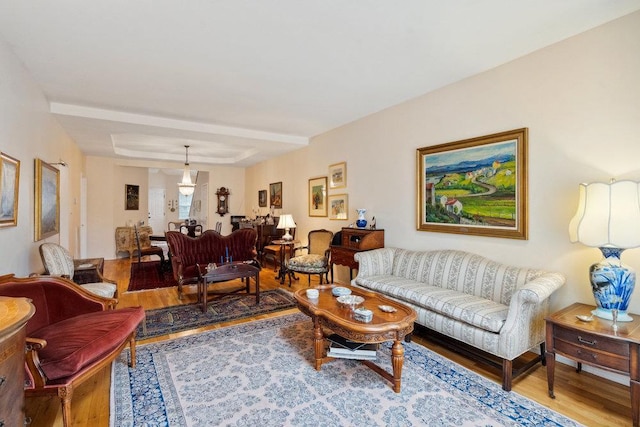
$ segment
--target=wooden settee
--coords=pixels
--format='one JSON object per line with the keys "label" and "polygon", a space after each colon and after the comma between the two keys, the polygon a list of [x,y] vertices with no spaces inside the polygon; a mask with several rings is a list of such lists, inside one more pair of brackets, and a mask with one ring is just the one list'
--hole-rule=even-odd
{"label": "wooden settee", "polygon": [[255,229],[239,229],[226,236],[224,236],[213,230],[208,230],[196,237],[190,237],[178,231],[166,231],[165,235],[169,249],[174,277],[178,285],[178,296],[182,299],[184,285],[196,284],[198,280],[198,265],[204,267],[211,263],[219,264],[223,262],[234,261],[254,261],[258,265],[256,260],[257,254],[256,247],[257,233]]}
{"label": "wooden settee", "polygon": [[35,308],[35,314],[26,324],[25,395],[57,395],[61,401],[64,427],[71,426],[71,402],[74,389],[113,361],[128,344],[131,350],[130,366],[135,368],[135,331],[146,315],[142,307],[133,307],[114,309],[117,300],[98,296],[67,279],[53,276],[41,276],[26,278],[17,278],[12,275],[0,276],[0,296],[28,298]]}

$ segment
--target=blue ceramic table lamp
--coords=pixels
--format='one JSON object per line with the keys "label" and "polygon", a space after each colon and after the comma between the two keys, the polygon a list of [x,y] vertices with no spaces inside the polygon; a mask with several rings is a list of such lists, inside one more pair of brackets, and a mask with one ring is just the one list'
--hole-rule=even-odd
{"label": "blue ceramic table lamp", "polygon": [[640,184],[632,181],[622,181],[616,182],[612,180],[610,184],[602,183],[580,184],[580,196],[578,209],[569,226],[570,240],[594,247],[598,247],[605,258],[590,267],[590,280],[597,307],[593,314],[601,318],[623,322],[632,320],[627,311],[631,295],[635,285],[635,270],[621,263],[620,256],[623,250],[640,246]]}

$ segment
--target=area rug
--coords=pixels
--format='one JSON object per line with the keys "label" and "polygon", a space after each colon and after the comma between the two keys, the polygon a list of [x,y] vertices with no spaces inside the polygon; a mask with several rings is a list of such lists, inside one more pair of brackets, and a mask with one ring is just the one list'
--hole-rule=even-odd
{"label": "area rug", "polygon": [[146,311],[146,332],[142,324],[138,327],[137,336],[139,340],[196,328],[216,323],[259,315],[296,307],[296,301],[291,293],[283,289],[274,289],[260,292],[260,302],[257,306],[255,296],[243,294],[230,295],[215,299],[207,304],[207,312],[203,313],[200,305],[193,304],[176,306]]}
{"label": "area rug", "polygon": [[[323,365],[319,372],[313,368],[313,333],[311,320],[301,313],[214,330],[178,339],[137,346],[137,367],[131,370],[127,364],[130,354],[126,349],[113,364],[111,392],[111,426],[378,426],[576,426],[575,422],[514,392],[504,392],[499,385],[460,366],[415,343],[406,343],[401,393],[393,393],[389,382],[357,361],[342,359]],[[377,363],[390,371],[390,347],[384,344],[378,351]]]}
{"label": "area rug", "polygon": [[174,278],[171,270],[163,270],[161,276],[159,267],[160,265],[160,261],[146,261],[144,262],[132,262],[131,267],[131,271],[129,284],[127,292],[177,286],[177,283]]}

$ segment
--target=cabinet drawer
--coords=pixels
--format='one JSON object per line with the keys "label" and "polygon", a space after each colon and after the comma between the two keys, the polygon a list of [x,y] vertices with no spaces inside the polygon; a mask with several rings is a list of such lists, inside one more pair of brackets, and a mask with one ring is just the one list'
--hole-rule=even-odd
{"label": "cabinet drawer", "polygon": [[630,367],[629,358],[622,355],[599,351],[594,349],[576,345],[563,341],[556,340],[555,350],[577,361],[599,366],[600,367],[607,368],[626,373],[629,373]]}
{"label": "cabinet drawer", "polygon": [[564,341],[573,345],[583,347],[587,349],[610,353],[629,358],[629,344],[624,341],[600,336],[586,332],[555,326],[554,337],[556,342],[555,347],[558,348],[558,341]]}

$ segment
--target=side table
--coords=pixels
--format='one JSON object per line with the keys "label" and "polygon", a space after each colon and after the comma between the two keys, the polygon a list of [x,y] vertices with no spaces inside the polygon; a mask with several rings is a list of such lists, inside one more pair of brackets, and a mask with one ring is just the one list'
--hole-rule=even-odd
{"label": "side table", "polygon": [[546,360],[549,397],[555,398],[554,387],[555,354],[559,354],[577,362],[577,371],[580,372],[583,363],[595,367],[609,370],[628,375],[630,379],[630,390],[633,426],[638,426],[640,421],[640,315],[632,315],[633,322],[618,322],[617,331],[612,326],[612,321],[599,318],[594,316],[592,321],[587,322],[579,320],[576,316],[581,315],[589,316],[595,307],[584,304],[576,303],[546,318]]}
{"label": "side table", "polygon": [[294,280],[298,280],[293,273],[287,269],[285,262],[287,249],[289,250],[289,257],[291,257],[293,253],[295,244],[299,243],[299,240],[291,240],[279,239],[271,241],[274,244],[280,245],[280,268],[278,274],[275,279],[280,280],[280,284],[284,284],[285,279],[288,273]]}
{"label": "side table", "polygon": [[[244,289],[247,295],[255,295],[257,305],[260,301],[260,276],[259,278],[260,269],[250,264],[243,262],[236,262],[218,266],[214,269],[202,274],[200,266],[198,264],[198,300],[202,305],[202,311],[206,314],[209,294],[209,284],[216,283],[225,282],[236,279],[243,279],[245,283],[244,287],[231,292],[216,292],[217,295],[229,294],[237,292]],[[250,293],[250,278],[255,277],[255,293]]]}
{"label": "side table", "polygon": [[101,282],[104,268],[104,258],[91,258],[87,259],[74,259],[74,272],[73,281],[78,284],[94,283]]}

